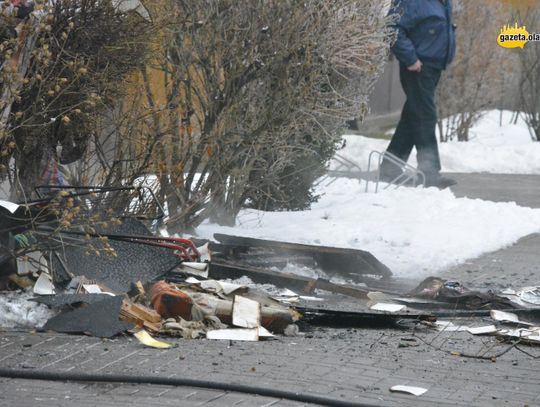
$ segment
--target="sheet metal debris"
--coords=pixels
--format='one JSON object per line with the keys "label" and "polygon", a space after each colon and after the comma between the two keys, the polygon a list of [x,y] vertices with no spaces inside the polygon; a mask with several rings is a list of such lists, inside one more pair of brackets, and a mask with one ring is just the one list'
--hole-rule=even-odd
{"label": "sheet metal debris", "polygon": [[209,268],[209,263],[183,262],[178,266],[178,272],[181,272],[189,274],[198,276],[204,278],[208,278]]}
{"label": "sheet metal debris", "polygon": [[337,284],[321,278],[316,279],[295,274],[276,271],[265,268],[244,265],[220,259],[211,261],[209,273],[209,277],[217,280],[224,279],[237,279],[247,275],[253,282],[263,284],[272,284],[279,287],[297,290],[305,294],[312,295],[316,289],[328,291],[334,293],[341,294],[359,299],[366,299],[369,291],[362,287]]}
{"label": "sheet metal debris", "polygon": [[443,321],[439,320],[434,323],[434,324],[440,332],[441,331],[452,332],[467,331],[468,327],[467,326],[459,325],[455,325],[453,322],[449,321]]}

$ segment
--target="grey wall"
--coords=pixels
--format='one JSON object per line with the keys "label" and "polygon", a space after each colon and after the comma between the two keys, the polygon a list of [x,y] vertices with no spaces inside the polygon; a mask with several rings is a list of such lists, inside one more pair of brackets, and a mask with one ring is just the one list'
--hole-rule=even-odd
{"label": "grey wall", "polygon": [[370,107],[372,116],[376,116],[399,112],[403,105],[405,98],[399,80],[399,62],[393,57],[386,65],[383,73],[375,84],[373,91],[370,97]]}

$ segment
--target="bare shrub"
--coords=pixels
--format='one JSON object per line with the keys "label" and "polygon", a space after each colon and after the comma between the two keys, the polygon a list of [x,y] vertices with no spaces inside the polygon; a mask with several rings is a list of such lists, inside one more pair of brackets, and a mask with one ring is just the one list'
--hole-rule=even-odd
{"label": "bare shrub", "polygon": [[[161,10],[170,18],[161,31],[162,47],[153,64],[142,71],[139,80],[142,92],[131,96],[117,112],[126,119],[113,125],[115,137],[108,140],[113,161],[102,160],[101,179],[111,185],[146,173],[151,180],[157,179],[156,186],[169,211],[169,225],[176,229],[195,226],[208,218],[230,225],[243,205],[267,209],[304,209],[314,198],[310,188],[333,153],[344,122],[354,117],[363,117],[367,110],[368,94],[385,61],[391,36],[379,0],[314,0],[309,2],[260,0],[174,1]],[[102,149],[104,142],[96,139],[96,150]]]}
{"label": "bare shrub", "polygon": [[20,196],[28,198],[33,195],[33,187],[44,180],[43,174],[47,172],[49,166],[76,161],[82,157],[95,130],[94,125],[97,115],[109,109],[122,92],[123,78],[136,67],[144,65],[145,41],[149,28],[148,23],[140,18],[117,11],[108,0],[54,0],[38,7],[43,9],[29,16],[27,21],[19,23],[22,28],[19,37],[6,39],[2,45],[7,60],[2,67],[2,107],[1,160],[4,176],[9,176]]}

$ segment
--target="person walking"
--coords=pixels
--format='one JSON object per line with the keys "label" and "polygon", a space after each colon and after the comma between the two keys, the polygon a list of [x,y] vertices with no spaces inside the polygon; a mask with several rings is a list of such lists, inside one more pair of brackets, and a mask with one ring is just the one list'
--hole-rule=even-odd
{"label": "person walking", "polygon": [[[414,145],[417,151],[418,168],[426,175],[425,186],[430,187],[446,188],[457,183],[452,179],[440,175],[441,166],[436,135],[437,114],[435,100],[435,92],[442,72],[454,59],[456,46],[455,27],[452,17],[452,0],[392,0],[391,14],[398,14],[394,26],[397,31],[397,38],[391,49],[400,64],[400,81],[406,96],[406,100],[399,123],[386,151],[407,162]],[[380,170],[380,180],[389,182],[400,175],[402,170],[387,159],[383,159]]]}

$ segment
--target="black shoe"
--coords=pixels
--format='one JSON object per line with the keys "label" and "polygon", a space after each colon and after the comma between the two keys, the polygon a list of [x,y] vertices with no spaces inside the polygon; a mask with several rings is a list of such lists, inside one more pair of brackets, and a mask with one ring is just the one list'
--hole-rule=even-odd
{"label": "black shoe", "polygon": [[444,189],[454,185],[458,182],[453,179],[446,177],[438,175],[437,176],[431,177],[426,177],[425,187],[435,187],[440,189]]}

